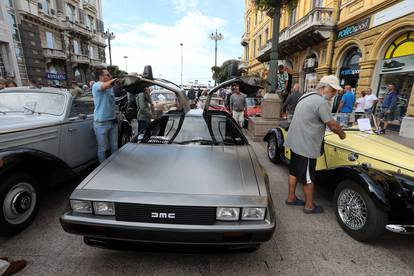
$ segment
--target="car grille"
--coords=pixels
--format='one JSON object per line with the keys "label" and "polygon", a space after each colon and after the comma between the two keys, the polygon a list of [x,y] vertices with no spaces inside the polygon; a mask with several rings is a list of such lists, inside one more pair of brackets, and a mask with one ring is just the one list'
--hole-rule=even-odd
{"label": "car grille", "polygon": [[153,205],[124,203],[115,203],[116,217],[115,215],[117,221],[119,221],[153,223],[179,224],[198,225],[211,225],[215,223],[216,211],[215,207],[180,206]]}

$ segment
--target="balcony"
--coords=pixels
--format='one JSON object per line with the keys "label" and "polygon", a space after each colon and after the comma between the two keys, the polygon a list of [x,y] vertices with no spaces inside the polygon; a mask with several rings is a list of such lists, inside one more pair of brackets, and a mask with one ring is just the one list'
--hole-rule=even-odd
{"label": "balcony", "polygon": [[91,66],[95,66],[95,67],[104,65],[105,63],[100,60],[96,59],[90,59],[90,64]]}
{"label": "balcony", "polygon": [[[266,44],[260,46],[259,49],[258,53],[256,58],[260,61],[263,62],[267,60],[263,60],[263,61],[261,60],[269,55],[270,55],[270,51],[272,47],[272,42],[273,41],[270,40],[266,41]],[[270,56],[269,57],[270,59]]]}
{"label": "balcony", "polygon": [[[309,12],[309,13],[294,24],[282,30],[279,34],[279,56],[282,58],[315,45],[329,38],[330,34],[334,30],[333,9],[329,8],[315,8]],[[270,40],[264,49],[260,50],[257,58],[260,62],[264,62],[270,60],[270,50],[272,44]]]}
{"label": "balcony", "polygon": [[96,13],[96,5],[95,0],[84,0],[83,3],[83,8],[86,9],[90,10],[91,12]]}
{"label": "balcony", "polygon": [[63,22],[64,26],[64,27],[67,31],[79,34],[87,38],[87,39],[91,39],[93,35],[92,31],[87,27],[77,22],[72,22],[68,20],[68,18]]}
{"label": "balcony", "polygon": [[66,56],[63,50],[58,49],[44,48],[43,49],[43,54],[45,58],[50,59],[55,59],[66,60]]}
{"label": "balcony", "polygon": [[72,54],[71,60],[73,63],[84,64],[90,64],[90,60],[88,56],[86,55],[80,55]]}
{"label": "balcony", "polygon": [[248,45],[250,39],[249,38],[249,34],[250,34],[249,32],[245,32],[241,38],[241,45],[244,47]]}
{"label": "balcony", "polygon": [[317,44],[329,38],[330,34],[334,29],[335,24],[333,18],[333,9],[329,8],[315,8],[304,17],[291,26],[286,28],[280,32],[279,41],[280,46],[279,47],[282,54],[287,55]]}

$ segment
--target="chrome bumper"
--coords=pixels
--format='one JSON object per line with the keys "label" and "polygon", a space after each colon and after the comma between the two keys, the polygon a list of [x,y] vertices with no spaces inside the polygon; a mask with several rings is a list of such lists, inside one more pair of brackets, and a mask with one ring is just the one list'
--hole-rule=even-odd
{"label": "chrome bumper", "polygon": [[398,233],[401,234],[414,234],[414,225],[404,225],[392,224],[388,224],[390,225],[386,225],[386,229],[392,232]]}

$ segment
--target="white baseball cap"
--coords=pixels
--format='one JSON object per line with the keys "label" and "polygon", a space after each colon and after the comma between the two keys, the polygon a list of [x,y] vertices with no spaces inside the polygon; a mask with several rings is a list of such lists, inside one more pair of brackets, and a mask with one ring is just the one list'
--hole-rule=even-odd
{"label": "white baseball cap", "polygon": [[320,81],[321,83],[325,83],[329,85],[333,88],[337,90],[341,90],[344,89],[340,86],[339,81],[339,80],[336,76],[332,75],[330,75],[322,77]]}

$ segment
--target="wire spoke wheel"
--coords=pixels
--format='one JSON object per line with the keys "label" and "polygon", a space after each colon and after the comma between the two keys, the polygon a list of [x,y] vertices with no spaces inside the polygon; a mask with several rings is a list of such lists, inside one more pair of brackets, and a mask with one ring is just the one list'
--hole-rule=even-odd
{"label": "wire spoke wheel", "polygon": [[367,205],[363,198],[357,191],[350,189],[345,189],[340,192],[337,203],[338,213],[343,223],[349,228],[353,230],[360,230],[366,225],[368,217],[368,210]]}

